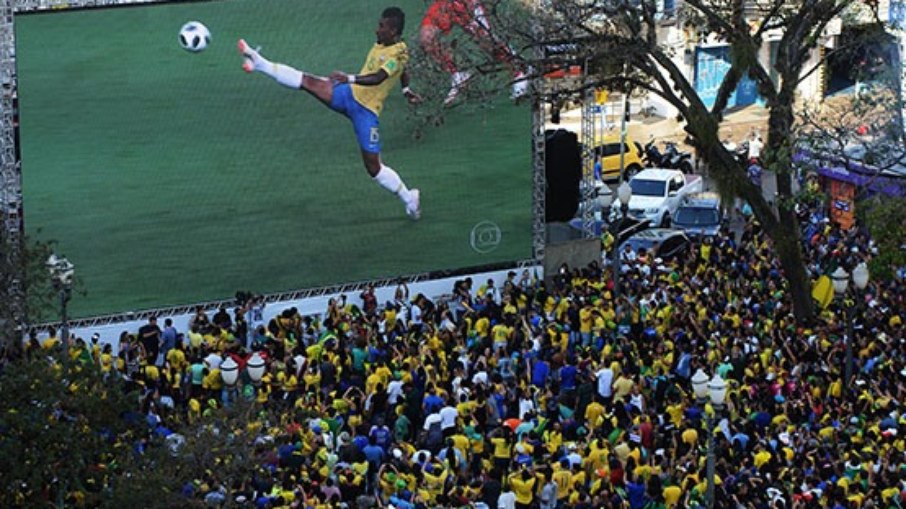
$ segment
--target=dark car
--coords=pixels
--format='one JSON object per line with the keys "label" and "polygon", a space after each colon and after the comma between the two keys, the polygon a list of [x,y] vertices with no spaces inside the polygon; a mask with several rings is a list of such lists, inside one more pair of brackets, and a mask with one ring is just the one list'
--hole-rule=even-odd
{"label": "dark car", "polygon": [[692,237],[701,236],[715,236],[719,231],[724,219],[721,207],[720,197],[712,193],[701,193],[687,197],[677,210],[673,219],[673,226],[684,231]]}
{"label": "dark car", "polygon": [[651,228],[639,232],[633,235],[620,245],[623,250],[627,245],[637,252],[643,249],[649,251],[654,250],[655,256],[664,259],[671,259],[682,256],[690,250],[691,242],[689,238],[683,231],[665,228]]}

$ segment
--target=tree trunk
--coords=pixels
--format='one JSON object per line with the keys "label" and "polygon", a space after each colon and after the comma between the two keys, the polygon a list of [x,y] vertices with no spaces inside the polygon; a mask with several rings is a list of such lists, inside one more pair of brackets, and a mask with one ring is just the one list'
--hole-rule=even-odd
{"label": "tree trunk", "polygon": [[[776,104],[771,105],[768,136],[763,158],[763,166],[774,171],[777,189],[776,212],[777,223],[765,226],[765,231],[773,239],[777,255],[789,286],[789,296],[797,322],[810,325],[815,319],[815,309],[811,294],[811,287],[803,256],[798,219],[794,211],[794,198],[792,186],[792,154],[795,148],[791,140],[793,135],[792,128],[794,120],[793,104],[795,96],[795,88],[788,85],[793,80],[785,80]],[[799,71],[797,67],[791,74],[798,77]]]}
{"label": "tree trunk", "polygon": [[749,182],[746,171],[723,146],[717,134],[718,124],[713,118],[688,123],[686,129],[699,143],[702,156],[708,163],[714,177],[723,181],[719,185],[748,202],[765,232],[773,241],[776,254],[788,284],[789,296],[795,318],[799,323],[810,324],[815,320],[815,311],[811,296],[811,285],[807,274],[800,242],[800,235],[797,218],[792,208],[792,191],[790,165],[790,151],[786,142],[791,134],[792,116],[791,109],[772,110],[767,152],[771,169],[778,168],[775,172],[777,180],[778,202],[775,209],[763,196],[761,189]]}
{"label": "tree trunk", "polygon": [[776,253],[789,286],[789,298],[792,305],[795,318],[800,324],[812,324],[815,319],[815,307],[811,295],[811,285],[806,271],[799,237],[798,222],[795,215],[781,212],[781,217],[776,230],[771,236],[774,242]]}

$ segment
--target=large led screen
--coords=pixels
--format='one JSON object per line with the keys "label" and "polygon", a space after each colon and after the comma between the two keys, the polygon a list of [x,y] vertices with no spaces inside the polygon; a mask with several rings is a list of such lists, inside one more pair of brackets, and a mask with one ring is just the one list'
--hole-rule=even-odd
{"label": "large led screen", "polygon": [[[22,14],[15,16],[20,138],[26,230],[31,236],[57,242],[57,251],[74,263],[83,293],[70,304],[76,317],[172,306],[232,297],[238,291],[268,293],[525,259],[531,256],[531,178],[530,107],[512,102],[505,87],[482,108],[455,107],[444,110],[442,122],[426,123],[416,107],[408,104],[398,85],[389,93],[380,116],[381,158],[410,187],[420,190],[421,219],[411,221],[401,200],[375,182],[366,171],[352,122],[304,91],[288,89],[261,73],[245,73],[236,40],[245,38],[267,58],[321,76],[336,70],[358,74],[374,42],[383,4],[368,0],[232,0],[151,4]],[[403,40],[415,51],[422,19],[432,2],[406,0],[395,2],[407,14]],[[183,50],[177,36],[184,23],[195,20],[209,28],[212,40],[203,52]],[[418,75],[413,65],[411,89],[418,92],[437,84]]]}

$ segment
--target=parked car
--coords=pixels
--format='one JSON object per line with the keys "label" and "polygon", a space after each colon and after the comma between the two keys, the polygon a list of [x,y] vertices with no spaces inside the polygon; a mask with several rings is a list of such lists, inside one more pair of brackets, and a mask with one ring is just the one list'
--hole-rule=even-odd
{"label": "parked car", "polygon": [[668,228],[651,228],[635,233],[620,245],[621,250],[630,245],[634,251],[638,252],[643,249],[649,252],[653,250],[655,256],[664,259],[672,259],[686,254],[691,249],[691,241],[687,235],[682,231]]}
{"label": "parked car", "polygon": [[681,170],[663,169],[646,169],[628,180],[633,192],[629,204],[629,215],[641,219],[648,219],[654,226],[669,227],[677,209],[685,197],[702,191],[702,178],[698,175],[686,175]]}
{"label": "parked car", "polygon": [[686,198],[676,211],[673,221],[673,226],[684,231],[691,236],[713,236],[717,234],[723,221],[723,214],[720,197],[714,193],[697,193]]}
{"label": "parked car", "polygon": [[[602,180],[609,180],[618,179],[620,175],[620,135],[609,135],[602,138],[594,148],[595,157],[600,159]],[[628,178],[642,170],[644,166],[643,159],[644,153],[641,145],[633,141],[630,137],[626,137],[624,146],[623,159],[624,177]]]}

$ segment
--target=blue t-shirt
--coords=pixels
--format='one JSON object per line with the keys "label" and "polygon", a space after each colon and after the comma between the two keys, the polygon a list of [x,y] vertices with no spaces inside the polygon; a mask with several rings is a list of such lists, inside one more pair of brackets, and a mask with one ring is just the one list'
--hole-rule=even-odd
{"label": "blue t-shirt", "polygon": [[363,449],[363,453],[367,460],[370,465],[380,465],[383,461],[384,455],[384,451],[381,447],[377,445],[372,445],[370,444]]}
{"label": "blue t-shirt", "polygon": [[429,394],[424,398],[425,413],[430,414],[440,410],[443,406],[444,402],[442,398],[435,394]]}
{"label": "blue t-shirt", "polygon": [[645,497],[646,489],[644,484],[629,482],[627,485],[627,492],[630,508],[635,509],[642,509],[645,505],[646,502]]}
{"label": "blue t-shirt", "polygon": [[386,426],[376,426],[371,429],[370,435],[375,439],[375,444],[386,450],[390,444],[391,438],[391,434],[389,428]]}
{"label": "blue t-shirt", "polygon": [[367,438],[365,436],[359,435],[353,439],[353,445],[355,445],[357,449],[362,450],[367,446],[369,442]]}
{"label": "blue t-shirt", "polygon": [[567,364],[560,369],[560,373],[561,389],[574,389],[576,385],[577,368],[573,365]]}
{"label": "blue t-shirt", "polygon": [[531,383],[535,386],[541,388],[545,386],[550,370],[549,365],[544,361],[540,360],[535,362],[532,368],[532,378]]}

